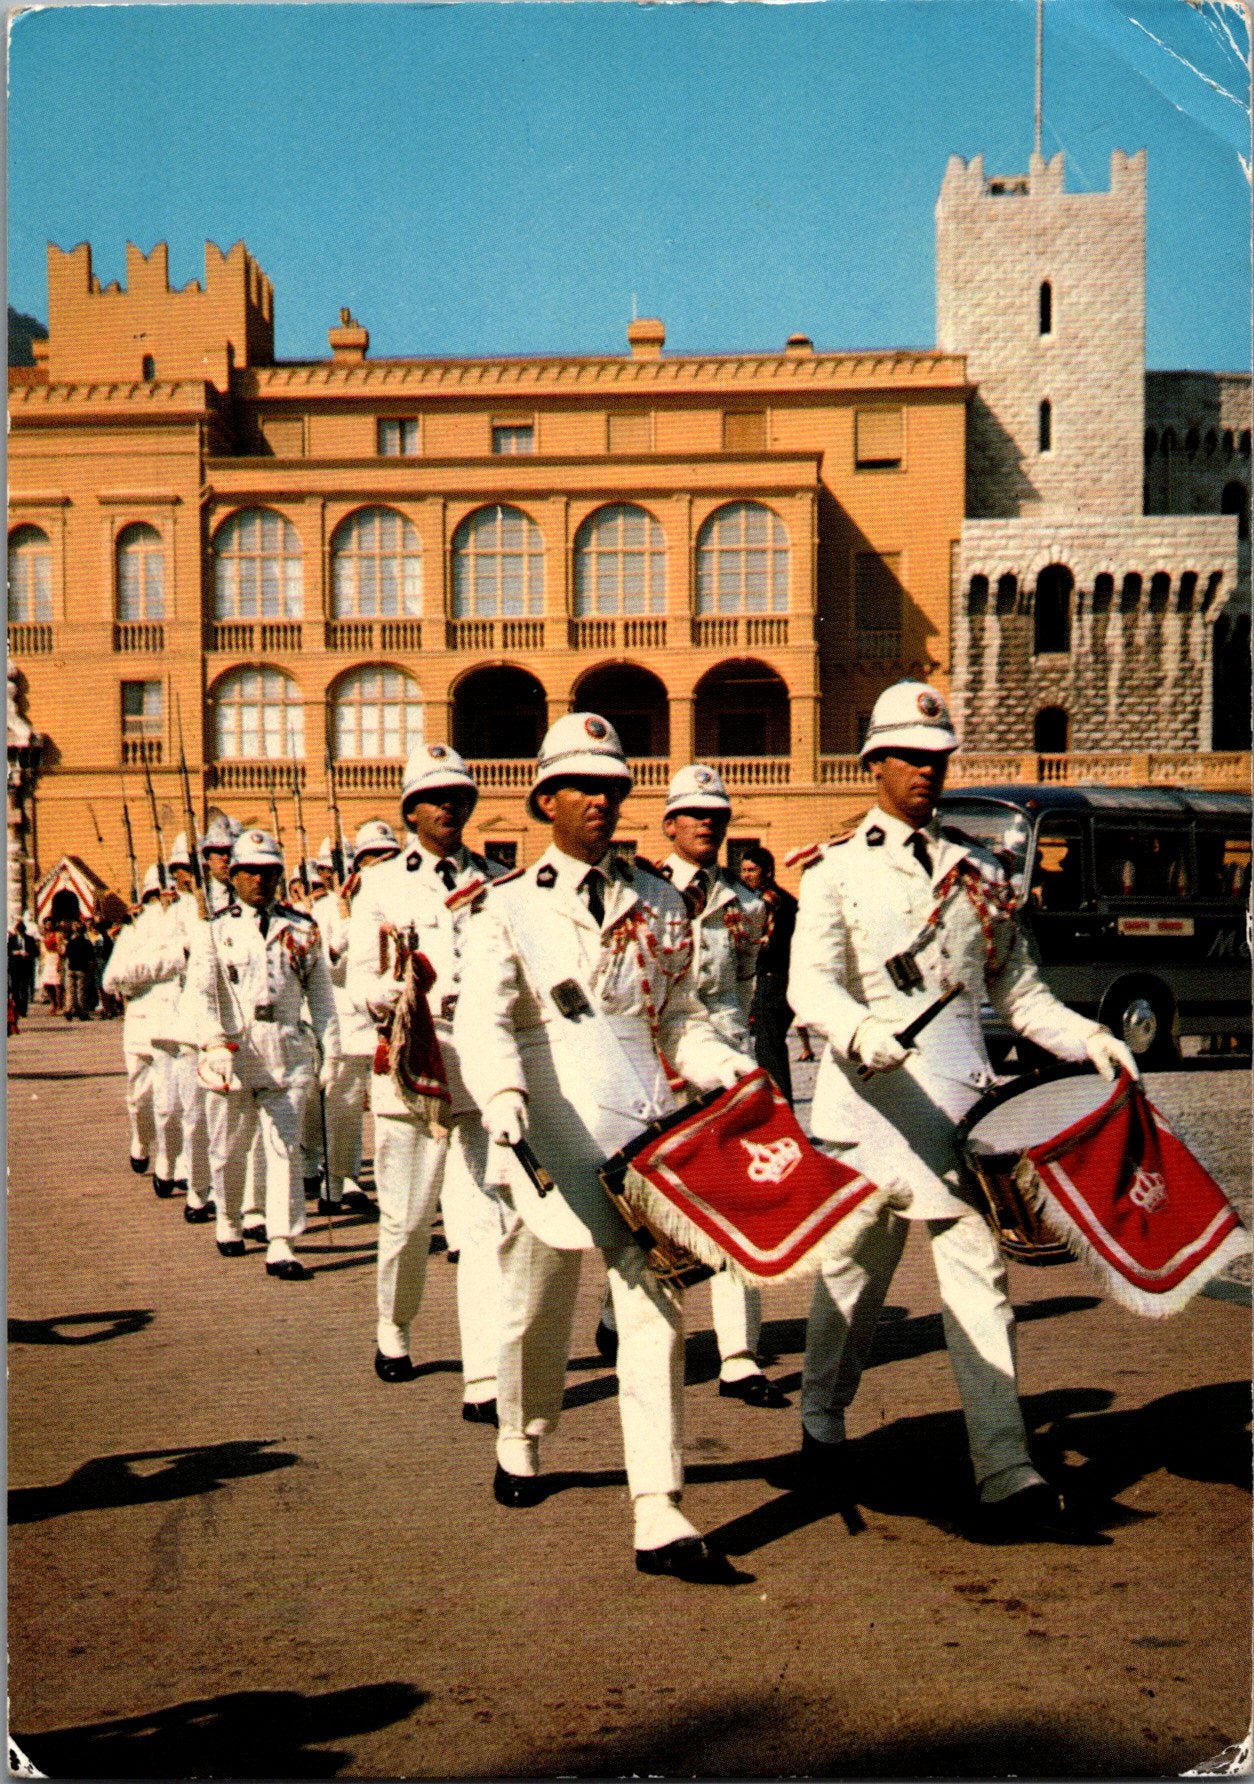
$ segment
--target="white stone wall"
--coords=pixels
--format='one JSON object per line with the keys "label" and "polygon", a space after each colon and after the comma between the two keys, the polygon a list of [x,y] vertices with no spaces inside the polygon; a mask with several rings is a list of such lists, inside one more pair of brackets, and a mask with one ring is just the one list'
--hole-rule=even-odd
{"label": "white stone wall", "polygon": [[[1087,510],[1129,516],[1141,513],[1144,415],[1145,153],[1113,153],[1108,193],[1066,193],[1063,157],[1032,157],[1028,176],[986,177],[982,158],[950,157],[937,207],[937,346],[966,355],[970,381],[979,388],[972,404],[968,448],[968,514],[974,517],[1065,514]],[[1038,449],[1038,412],[1042,398],[1052,405],[1052,446],[1046,454]],[[1046,336],[1040,332],[1039,291],[1045,280],[1052,289],[1052,329]]]}
{"label": "white stone wall", "polygon": [[[967,521],[954,568],[952,697],[960,732],[971,748],[1032,750],[1034,716],[1045,706],[1062,706],[1070,717],[1069,748],[1075,751],[1208,749],[1212,743],[1211,674],[1212,627],[1238,580],[1236,517]],[[1038,573],[1051,563],[1065,565],[1074,578],[1070,649],[1066,654],[1034,654],[1034,595]],[[1124,577],[1132,571],[1143,579],[1140,598],[1133,612],[1120,611]],[[1161,571],[1170,579],[1166,610],[1152,612],[1151,579]],[[1093,590],[1103,572],[1114,580],[1108,611],[1094,612]],[[970,612],[972,578],[988,578],[988,600],[984,612]],[[1011,610],[998,612],[998,583],[1013,575],[1016,591]],[[1181,579],[1188,572],[1197,578],[1190,611],[1180,611]]]}

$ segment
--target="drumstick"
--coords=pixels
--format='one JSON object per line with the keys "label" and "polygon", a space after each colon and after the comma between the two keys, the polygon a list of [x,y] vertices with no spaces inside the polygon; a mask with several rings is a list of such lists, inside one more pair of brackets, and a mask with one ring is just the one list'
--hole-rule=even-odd
{"label": "drumstick", "polygon": [[540,1196],[543,1197],[556,1187],[555,1181],[540,1162],[526,1139],[521,1139],[510,1147]]}
{"label": "drumstick", "polygon": [[[904,1047],[909,1048],[920,1033],[946,1006],[965,990],[963,981],[957,981],[953,986],[923,1010],[901,1029],[895,1033],[895,1039]],[[858,1068],[858,1077],[865,1081],[874,1075],[871,1068],[861,1064]]]}

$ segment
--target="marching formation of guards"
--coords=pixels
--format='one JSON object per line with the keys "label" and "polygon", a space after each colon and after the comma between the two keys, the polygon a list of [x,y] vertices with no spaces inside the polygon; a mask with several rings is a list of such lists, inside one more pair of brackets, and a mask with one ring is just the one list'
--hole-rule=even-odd
{"label": "marching formation of guards", "polygon": [[[526,869],[510,873],[463,842],[478,793],[468,765],[448,745],[422,745],[404,767],[398,832],[378,818],[360,827],[342,883],[330,838],[293,883],[273,834],[218,816],[202,838],[179,836],[163,874],[153,866],[111,957],[103,988],[122,999],[131,1164],[163,1199],[181,1194],[188,1224],[209,1224],[224,1259],[264,1240],[267,1274],[283,1283],[310,1276],[296,1250],[312,1195],[321,1212],[375,1210],[360,1185],[363,1111],[372,1110],[378,1229],[374,1372],[387,1385],[414,1379],[412,1348],[437,1210],[456,1266],[466,1420],[496,1427],[495,1499],[520,1510],[542,1498],[541,1445],[559,1422],[583,1252],[599,1251],[609,1284],[596,1344],[615,1364],[638,1569],[708,1583],[738,1578],[682,1511],[683,1292],[655,1275],[601,1188],[597,1169],[652,1122],[751,1073],[764,990],[758,973],[777,901],[749,890],[718,864],[732,809],[716,769],[690,764],[671,780],[663,825],[670,851],[659,865],[615,854],[611,843],[632,776],[614,727],[594,713],[568,713],[546,733],[527,800],[552,841]],[[1035,974],[996,860],[934,818],[954,737],[941,695],[906,681],[878,700],[863,754],[876,779],[877,803],[851,835],[810,852],[797,914],[791,976],[770,995],[824,1042],[813,1112],[814,1143],[861,1168],[890,1195],[847,1217],[826,1244],[809,1323],[802,1396],[802,1479],[824,1493],[845,1481],[844,1422],[910,1219],[926,1222],[941,1294],[946,1338],[967,1424],[985,1540],[1036,1540],[1066,1533],[1059,1497],[1030,1464],[1018,1402],[1010,1302],[997,1241],[957,1187],[951,1132],[992,1077],[978,1022],[983,998],[1035,1043],[1103,1070],[1136,1069],[1121,1042],[1057,1002]],[[723,1395],[763,1409],[790,1404],[758,1366],[762,1294],[719,1272],[710,1285]],[[897,1041],[903,980],[961,994],[911,1048]]]}

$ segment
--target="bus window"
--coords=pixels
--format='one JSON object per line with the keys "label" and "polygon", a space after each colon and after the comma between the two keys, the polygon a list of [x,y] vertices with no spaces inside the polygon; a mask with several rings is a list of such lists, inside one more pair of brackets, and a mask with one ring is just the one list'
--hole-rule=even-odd
{"label": "bus window", "polygon": [[1196,832],[1196,847],[1198,878],[1198,896],[1207,899],[1244,900],[1249,893],[1251,860],[1251,837],[1236,826],[1199,822]]}
{"label": "bus window", "polygon": [[1077,911],[1085,901],[1085,878],[1083,868],[1083,827],[1079,819],[1048,816],[1042,819],[1038,832],[1029,899],[1034,906],[1045,911]]}
{"label": "bus window", "polygon": [[1181,830],[1105,826],[1099,825],[1094,832],[1095,878],[1098,894],[1107,898],[1135,897],[1140,898],[1177,899],[1190,894],[1187,833]]}

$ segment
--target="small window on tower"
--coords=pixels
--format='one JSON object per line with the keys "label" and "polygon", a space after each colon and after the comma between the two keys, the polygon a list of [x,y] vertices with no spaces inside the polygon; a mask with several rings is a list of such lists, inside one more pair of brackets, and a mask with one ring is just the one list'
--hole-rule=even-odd
{"label": "small window on tower", "polygon": [[155,361],[153,355],[144,355],[142,362],[142,376],[145,381],[154,381],[156,376]]}
{"label": "small window on tower", "polygon": [[1048,453],[1052,447],[1052,407],[1049,399],[1043,399],[1039,405],[1038,418],[1038,450],[1042,453]]}
{"label": "small window on tower", "polygon": [[1042,336],[1049,336],[1053,333],[1052,320],[1052,287],[1050,281],[1045,281],[1040,284],[1039,295],[1039,331]]}

